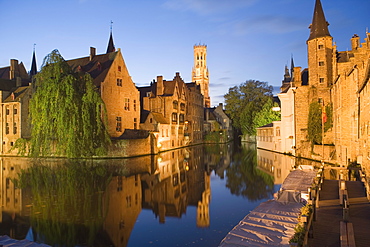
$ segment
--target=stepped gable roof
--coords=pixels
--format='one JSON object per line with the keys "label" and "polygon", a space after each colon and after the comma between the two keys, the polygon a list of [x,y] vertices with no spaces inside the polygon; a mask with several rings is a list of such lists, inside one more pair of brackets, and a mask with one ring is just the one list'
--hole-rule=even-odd
{"label": "stepped gable roof", "polygon": [[12,102],[16,102],[20,100],[25,94],[27,90],[28,88],[29,90],[29,86],[23,86],[15,89],[4,101],[5,103]]}
{"label": "stepped gable roof", "polygon": [[173,95],[175,92],[176,84],[177,86],[178,92],[181,96],[182,93],[184,84],[185,84],[179,73],[180,72],[176,72],[176,74],[172,81],[163,81],[164,87],[164,95]]}
{"label": "stepped gable roof", "polygon": [[309,28],[310,28],[310,35],[308,40],[310,40],[321,37],[331,36],[328,29],[329,23],[326,21],[323,9],[320,0],[316,0],[313,17],[312,23]]}
{"label": "stepped gable roof", "polygon": [[174,81],[164,81],[166,80],[163,81],[164,87],[164,95],[165,95],[169,96],[174,94],[174,90],[176,85],[176,82]]}
{"label": "stepped gable roof", "polygon": [[112,53],[97,55],[93,56],[90,60],[90,56],[74,59],[66,61],[72,69],[74,72],[82,71],[90,74],[93,79],[94,84],[99,88],[102,81],[103,82],[106,77],[109,70],[118,52],[110,52]]}

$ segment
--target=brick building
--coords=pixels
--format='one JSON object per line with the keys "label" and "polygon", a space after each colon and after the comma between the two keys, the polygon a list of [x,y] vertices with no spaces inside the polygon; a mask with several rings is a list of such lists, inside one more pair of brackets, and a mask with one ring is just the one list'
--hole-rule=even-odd
{"label": "brick building", "polygon": [[[282,117],[281,124],[282,144],[292,135],[292,151],[294,155],[329,161],[345,166],[353,162],[360,163],[367,176],[370,176],[370,153],[369,149],[370,121],[369,115],[370,105],[368,88],[370,76],[370,33],[367,32],[363,43],[360,42],[360,38],[356,33],[350,40],[352,50],[338,51],[329,30],[328,26],[320,0],[316,0],[312,23],[310,27],[310,34],[307,41],[308,57],[308,68],[303,70],[299,67],[292,68],[291,74],[287,71],[279,94],[282,104]],[[312,102],[319,102],[323,110],[329,105],[333,109],[330,117],[326,111],[322,112],[322,121],[327,120],[327,116],[332,118],[332,127],[324,133],[323,144],[312,146],[308,138],[308,123],[309,107]],[[289,150],[288,146],[283,152]]]}
{"label": "brick building", "polygon": [[89,73],[93,77],[93,82],[98,89],[106,107],[108,124],[108,132],[111,137],[118,137],[122,135],[126,129],[139,129],[140,115],[139,93],[129,73],[120,49],[116,51],[115,50],[111,33],[106,54],[96,55],[96,48],[90,47],[90,56],[69,60],[67,61],[68,63],[74,71],[81,71]]}
{"label": "brick building", "polygon": [[140,87],[140,102],[142,109],[141,128],[153,131],[157,139],[157,146],[162,150],[172,149],[188,145],[191,143],[198,143],[202,141],[203,123],[203,108],[203,97],[198,86],[193,83],[185,83],[178,72],[177,72],[172,81],[163,80],[163,76],[157,76],[157,80],[152,82],[150,86],[146,87]]}
{"label": "brick building", "polygon": [[20,63],[15,59],[10,59],[10,66],[6,67],[0,68],[0,100],[1,104],[0,113],[1,118],[0,139],[1,145],[0,154],[17,154],[16,150],[9,152],[18,138],[30,138],[30,128],[28,118],[28,109],[31,92],[29,84],[32,81],[30,76],[36,74],[36,66],[35,51],[34,53],[31,68],[30,75],[28,74],[22,62]]}

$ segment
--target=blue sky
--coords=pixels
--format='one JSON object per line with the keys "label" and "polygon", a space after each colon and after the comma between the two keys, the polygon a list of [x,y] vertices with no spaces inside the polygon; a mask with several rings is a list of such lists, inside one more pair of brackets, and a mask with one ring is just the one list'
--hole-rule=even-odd
{"label": "blue sky", "polygon": [[[35,42],[38,67],[41,68],[43,58],[54,49],[58,49],[65,59],[88,56],[90,46],[96,47],[98,54],[105,53],[109,36],[111,19],[113,23],[113,35],[116,48],[121,48],[129,73],[137,86],[146,86],[159,74],[170,80],[178,71],[186,82],[190,82],[193,63],[193,44],[207,44],[207,64],[210,74],[210,88],[211,104],[216,105],[223,100],[223,95],[227,93],[229,88],[251,79],[265,81],[274,86],[280,86],[284,71],[284,65],[289,65],[292,54],[296,66],[307,67],[306,48],[306,41],[309,35],[308,27],[311,22],[315,0],[134,0],[0,0],[0,31],[1,35],[0,56],[0,67],[9,66],[9,60],[13,58],[23,62],[29,71],[33,48]],[[366,28],[370,26],[369,10],[370,0],[321,0],[327,20],[330,24],[329,30],[340,51],[350,49],[350,39],[356,32],[361,38],[362,43],[365,36]]]}

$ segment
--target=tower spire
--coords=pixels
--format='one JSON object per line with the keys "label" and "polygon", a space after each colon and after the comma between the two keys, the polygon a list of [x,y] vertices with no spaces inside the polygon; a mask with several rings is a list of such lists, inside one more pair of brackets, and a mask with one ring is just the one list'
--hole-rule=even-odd
{"label": "tower spire", "polygon": [[34,44],[33,49],[33,54],[31,66],[30,73],[29,71],[30,77],[32,80],[33,76],[37,74],[37,67],[36,63],[35,48],[36,44]]}
{"label": "tower spire", "polygon": [[115,52],[115,48],[113,40],[112,29],[113,20],[112,22],[111,20],[110,29],[110,36],[108,44],[107,51],[106,53]]}
{"label": "tower spire", "polygon": [[292,55],[291,53],[291,69],[290,67],[291,73],[290,74],[292,79],[293,77],[293,73],[295,65],[294,67],[293,53]]}
{"label": "tower spire", "polygon": [[316,0],[313,18],[312,23],[309,28],[310,28],[310,35],[308,40],[309,40],[321,37],[330,36],[331,38],[331,36],[328,29],[329,23],[326,21],[322,6],[320,0]]}

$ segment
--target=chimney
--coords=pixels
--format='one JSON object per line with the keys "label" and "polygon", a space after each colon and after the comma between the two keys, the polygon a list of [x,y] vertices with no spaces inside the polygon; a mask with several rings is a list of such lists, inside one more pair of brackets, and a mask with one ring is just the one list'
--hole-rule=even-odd
{"label": "chimney", "polygon": [[164,93],[164,87],[163,80],[163,76],[157,76],[157,88],[156,88],[157,90],[156,95],[163,95]]}
{"label": "chimney", "polygon": [[352,51],[354,51],[358,49],[360,45],[360,37],[356,34],[355,33],[351,39]]}
{"label": "chimney", "polygon": [[18,64],[18,60],[14,59],[11,59],[10,62],[10,71],[9,78],[10,80],[15,79],[18,75],[19,77]]}
{"label": "chimney", "polygon": [[93,59],[96,54],[96,48],[94,47],[90,47],[90,61]]}
{"label": "chimney", "polygon": [[294,84],[295,85],[301,85],[302,81],[301,72],[301,67],[294,67],[293,70],[293,74],[294,76],[292,81]]}
{"label": "chimney", "polygon": [[223,103],[219,103],[219,107],[223,110]]}

